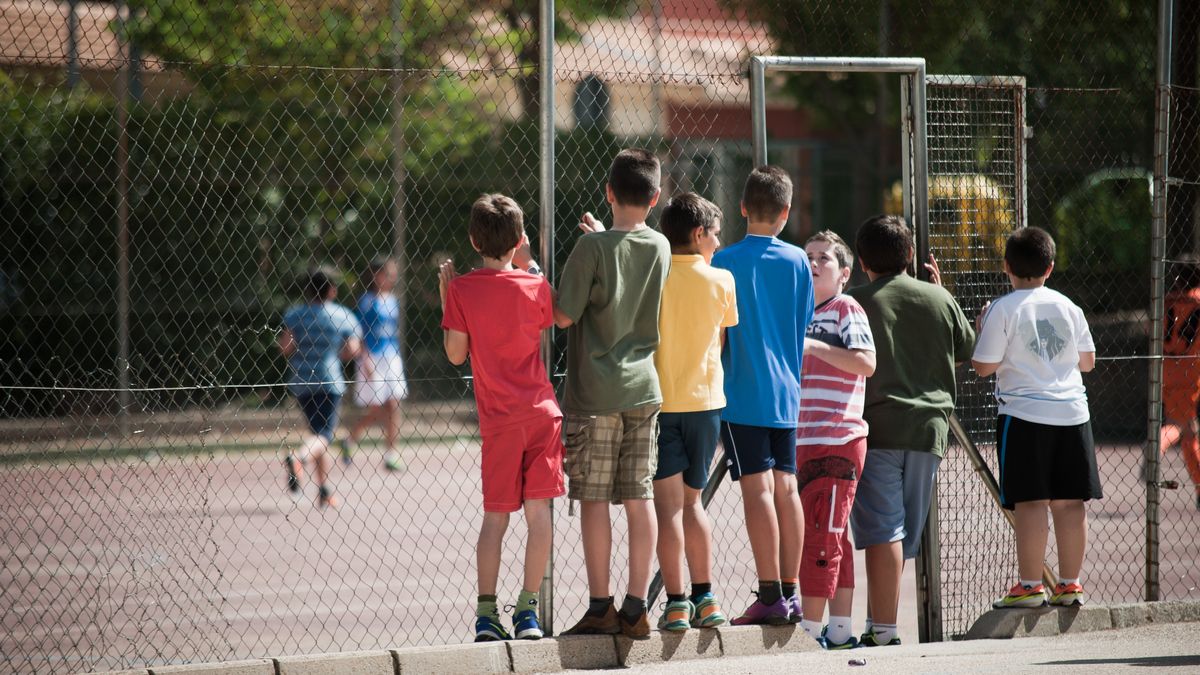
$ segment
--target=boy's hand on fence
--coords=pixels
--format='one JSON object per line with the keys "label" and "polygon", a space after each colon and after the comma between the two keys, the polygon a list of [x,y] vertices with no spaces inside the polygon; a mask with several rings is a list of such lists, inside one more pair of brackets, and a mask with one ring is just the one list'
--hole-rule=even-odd
{"label": "boy's hand on fence", "polygon": [[512,263],[515,268],[523,271],[527,270],[532,266],[534,266],[534,262],[529,241],[525,235],[522,235],[521,243],[518,246],[513,258]]}
{"label": "boy's hand on fence", "polygon": [[980,311],[975,320],[975,327],[977,335],[980,331],[981,333],[984,318],[992,302],[988,301]]}
{"label": "boy's hand on fence", "polygon": [[583,232],[588,233],[605,232],[605,225],[594,217],[590,212],[585,212],[582,217],[581,222],[577,225]]}
{"label": "boy's hand on fence", "polygon": [[928,281],[933,284],[941,286],[941,278],[940,269],[933,253],[929,253],[929,261],[923,265],[928,274]]}
{"label": "boy's hand on fence", "polygon": [[438,276],[439,286],[439,293],[441,304],[444,310],[449,283],[457,276],[454,265],[451,259],[447,259],[439,265],[439,272]]}

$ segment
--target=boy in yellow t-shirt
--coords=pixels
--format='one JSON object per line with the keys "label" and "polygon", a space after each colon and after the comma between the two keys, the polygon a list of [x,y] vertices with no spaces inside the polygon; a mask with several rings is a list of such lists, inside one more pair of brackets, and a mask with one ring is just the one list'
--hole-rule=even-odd
{"label": "boy in yellow t-shirt", "polygon": [[[658,466],[654,481],[654,500],[659,529],[657,551],[668,600],[658,628],[681,632],[689,627],[714,627],[726,622],[711,588],[711,526],[699,497],[708,477],[719,435],[720,411],[725,405],[721,351],[723,330],[738,323],[734,280],[731,273],[708,265],[719,244],[721,212],[714,204],[691,192],[672,198],[662,213],[661,228],[671,245],[671,266],[663,290],[659,322],[660,340],[654,360],[664,398],[659,419]],[[685,553],[692,583],[691,597],[685,596],[683,573]]]}

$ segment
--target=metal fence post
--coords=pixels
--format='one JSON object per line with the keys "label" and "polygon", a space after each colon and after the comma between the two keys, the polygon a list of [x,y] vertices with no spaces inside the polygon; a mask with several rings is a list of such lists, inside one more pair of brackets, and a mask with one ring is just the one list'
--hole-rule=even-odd
{"label": "metal fence post", "polygon": [[129,222],[129,84],[131,55],[126,23],[127,11],[124,2],[116,2],[116,9],[119,28],[120,59],[115,90],[116,100],[117,146],[116,151],[116,206],[117,290],[116,294],[117,306],[117,353],[116,357],[118,410],[117,415],[119,434],[123,440],[129,433],[129,417],[132,401],[130,386],[130,245]]}
{"label": "metal fence post", "polygon": [[396,293],[399,310],[397,330],[401,354],[406,354],[407,336],[408,280],[409,272],[406,251],[407,225],[406,218],[407,181],[405,124],[404,107],[406,99],[404,65],[404,0],[392,0],[390,7],[390,38],[392,50],[392,69],[388,81],[391,97],[390,107],[392,116],[390,134],[392,146],[392,157],[391,162],[393,189],[391,208],[392,224],[392,253],[397,269]]}
{"label": "metal fence post", "polygon": [[1146,492],[1145,600],[1159,600],[1159,553],[1158,549],[1160,432],[1162,424],[1163,325],[1165,286],[1165,266],[1168,206],[1167,202],[1170,142],[1171,70],[1174,0],[1160,0],[1159,7],[1154,154],[1155,158],[1151,250],[1150,371],[1149,376],[1147,441],[1144,454],[1144,476]]}
{"label": "metal fence post", "polygon": [[[545,276],[549,279],[554,279],[555,146],[555,130],[554,29],[555,9],[554,0],[541,0],[539,4],[539,59],[540,63],[539,94],[540,99],[539,112],[540,157],[539,190],[540,253]],[[552,544],[546,571],[541,586],[540,619],[547,635],[555,633],[553,619],[555,554]],[[552,373],[554,364],[553,343],[544,333],[542,345],[543,357],[548,373]],[[554,525],[554,509],[551,501],[550,516],[552,532]]]}

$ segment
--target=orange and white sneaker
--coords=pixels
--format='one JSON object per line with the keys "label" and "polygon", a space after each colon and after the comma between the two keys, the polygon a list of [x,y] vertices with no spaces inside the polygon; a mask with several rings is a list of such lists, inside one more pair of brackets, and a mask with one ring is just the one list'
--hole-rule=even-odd
{"label": "orange and white sneaker", "polygon": [[1047,595],[1044,585],[1040,583],[1034,586],[1029,586],[1018,583],[1009,590],[1008,594],[994,601],[992,605],[994,609],[1017,608],[1037,608],[1047,606]]}
{"label": "orange and white sneaker", "polygon": [[1049,601],[1051,605],[1068,607],[1073,606],[1083,606],[1085,599],[1085,595],[1081,584],[1077,583],[1072,583],[1068,584],[1058,583],[1055,587]]}

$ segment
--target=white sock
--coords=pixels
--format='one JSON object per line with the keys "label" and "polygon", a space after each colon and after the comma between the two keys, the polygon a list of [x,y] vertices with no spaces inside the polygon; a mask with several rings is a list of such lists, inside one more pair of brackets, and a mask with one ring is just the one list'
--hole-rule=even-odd
{"label": "white sock", "polygon": [[1033,588],[1042,583],[1040,580],[1030,580],[1022,579],[1018,581],[1021,585],[1027,588]]}
{"label": "white sock", "polygon": [[898,633],[897,624],[886,624],[876,623],[871,627],[877,643],[883,645],[889,643],[893,638],[897,637]]}
{"label": "white sock", "polygon": [[1070,579],[1064,578],[1059,580],[1062,585],[1079,584],[1079,578],[1072,578]]}
{"label": "white sock", "polygon": [[830,615],[826,637],[829,642],[840,644],[845,643],[852,636],[851,627],[851,617],[847,616],[836,616]]}
{"label": "white sock", "polygon": [[805,619],[801,620],[800,624],[803,629],[811,638],[816,639],[820,637],[822,624],[818,621],[813,621]]}

